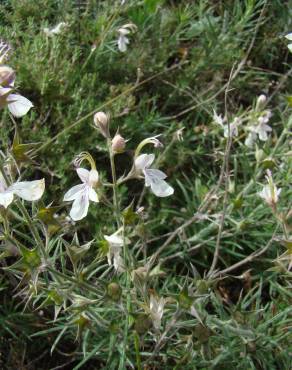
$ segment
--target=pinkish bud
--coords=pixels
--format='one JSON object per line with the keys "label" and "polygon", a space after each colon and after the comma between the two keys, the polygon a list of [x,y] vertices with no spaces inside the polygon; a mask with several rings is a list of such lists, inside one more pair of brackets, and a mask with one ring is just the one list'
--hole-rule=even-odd
{"label": "pinkish bud", "polygon": [[116,134],[114,138],[112,140],[112,149],[114,153],[120,153],[124,152],[126,143],[125,139],[119,134]]}
{"label": "pinkish bud", "polygon": [[94,123],[95,125],[100,131],[105,138],[110,138],[109,127],[109,123],[110,119],[109,115],[103,112],[97,112],[94,116]]}

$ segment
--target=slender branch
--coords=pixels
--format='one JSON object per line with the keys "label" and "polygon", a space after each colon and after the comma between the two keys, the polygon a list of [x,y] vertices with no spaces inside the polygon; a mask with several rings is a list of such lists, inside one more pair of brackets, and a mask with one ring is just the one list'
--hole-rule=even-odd
{"label": "slender branch", "polygon": [[131,306],[130,285],[130,279],[129,264],[130,266],[127,250],[125,234],[125,223],[123,220],[123,252],[124,262],[126,269],[126,288],[125,286],[126,292],[126,305],[125,316],[126,314],[125,320],[123,337],[123,341],[122,354],[120,360],[119,366],[118,370],[124,370],[125,368],[126,352],[128,337],[129,325],[129,313],[131,310]]}
{"label": "slender branch", "polygon": [[264,248],[259,249],[247,257],[237,263],[234,264],[223,270],[219,271],[213,275],[214,278],[220,276],[224,275],[246,264],[247,263],[251,262],[262,255],[268,250],[275,238],[275,236],[279,228],[279,224],[278,224],[274,231],[274,232],[271,238]]}
{"label": "slender branch", "polygon": [[112,176],[112,181],[113,195],[114,209],[117,225],[119,229],[120,226],[120,212],[118,198],[117,189],[118,183],[117,185],[116,171],[114,158],[114,154],[111,145],[111,140],[109,139],[108,138],[107,143],[110,159],[111,170]]}
{"label": "slender branch", "polygon": [[233,75],[232,71],[231,71],[228,83],[225,92],[225,100],[224,98],[225,106],[225,116],[227,120],[228,136],[224,155],[224,159],[222,167],[221,175],[223,179],[225,172],[225,186],[223,202],[223,208],[216,241],[215,250],[211,266],[208,275],[210,276],[213,272],[216,267],[219,257],[221,237],[223,231],[225,218],[227,210],[228,193],[229,183],[229,160],[232,142],[232,135],[229,118],[227,104],[227,98],[232,75]]}

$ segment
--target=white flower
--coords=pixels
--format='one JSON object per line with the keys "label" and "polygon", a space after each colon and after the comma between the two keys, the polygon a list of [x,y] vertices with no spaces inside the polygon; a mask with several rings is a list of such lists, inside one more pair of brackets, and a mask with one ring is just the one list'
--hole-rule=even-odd
{"label": "white flower", "polygon": [[125,24],[125,25],[118,29],[119,37],[117,42],[118,44],[118,49],[122,52],[126,52],[127,48],[127,46],[129,43],[129,38],[126,36],[128,35],[132,32],[133,32],[138,28],[132,23],[128,23],[130,24]]}
{"label": "white flower", "polygon": [[109,267],[110,266],[114,265],[115,270],[119,272],[123,272],[125,270],[124,267],[124,262],[121,256],[121,253],[124,242],[123,243],[123,238],[119,235],[120,231],[119,229],[117,232],[109,236],[108,235],[104,235],[105,240],[108,242],[108,251],[107,255]]}
{"label": "white flower", "polygon": [[175,139],[178,141],[182,142],[184,140],[183,137],[183,131],[185,128],[186,127],[181,127],[183,128],[178,129],[174,134]]}
{"label": "white flower", "polygon": [[156,196],[161,197],[166,197],[171,195],[174,193],[174,189],[163,180],[167,177],[166,174],[159,170],[149,168],[153,162],[155,158],[155,154],[143,154],[138,156],[135,160],[135,169],[143,172],[145,179],[145,186],[148,187],[150,186],[152,191]]}
{"label": "white flower", "polygon": [[250,132],[247,137],[245,141],[245,145],[249,146],[247,147],[252,147],[258,136],[261,141],[267,141],[268,137],[268,133],[272,131],[272,128],[267,124],[271,118],[272,114],[270,110],[267,110],[262,112],[262,114],[258,117],[256,122],[248,128]]}
{"label": "white flower", "polygon": [[222,115],[218,115],[216,111],[214,109],[213,111],[213,119],[216,124],[221,126],[222,128],[224,125],[224,117],[223,119]]}
{"label": "white flower", "polygon": [[44,28],[43,31],[46,35],[46,36],[51,37],[55,35],[62,33],[62,32],[68,25],[68,23],[62,22],[60,22],[60,23],[53,27],[49,29],[50,28]]}
{"label": "white flower", "polygon": [[250,127],[250,130],[258,135],[258,136],[261,141],[265,141],[268,139],[268,135],[267,133],[272,131],[272,128],[268,125],[266,124],[268,123],[271,116],[271,111],[267,110],[268,111],[264,111],[262,115],[258,118],[257,122],[259,122],[255,125]]}
{"label": "white flower", "polygon": [[268,182],[268,184],[263,187],[262,191],[258,193],[259,196],[266,201],[267,204],[271,206],[275,206],[275,205],[278,201],[279,196],[281,192],[281,188],[278,189],[274,183],[273,180],[271,171],[267,170],[267,176],[265,176]]}
{"label": "white flower", "polygon": [[16,94],[10,93],[14,90],[13,89],[9,87],[1,87],[0,85],[0,108],[5,108],[3,107],[8,106],[8,108],[12,115],[18,118],[23,116],[28,113],[28,112],[33,106],[32,102],[30,101],[26,98],[18,94]]}
{"label": "white flower", "polygon": [[92,169],[89,171],[83,168],[77,168],[77,173],[82,182],[82,184],[77,185],[68,190],[64,196],[64,201],[73,201],[72,207],[70,213],[71,218],[75,221],[80,220],[87,216],[89,205],[89,201],[99,202],[98,196],[94,189],[98,182],[99,178],[98,172],[96,170]]}
{"label": "white flower", "polygon": [[228,131],[230,131],[230,135],[231,137],[236,136],[238,136],[238,127],[241,123],[241,122],[240,118],[236,117],[234,119],[230,124],[228,129],[228,124],[224,124],[225,119],[220,115],[217,114],[215,110],[214,109],[213,119],[216,124],[223,128],[224,132],[224,137],[227,138],[228,138]]}
{"label": "white flower", "polygon": [[[241,119],[237,117],[236,116],[232,122],[231,121],[230,128],[230,135],[231,137],[236,136],[238,136],[238,127],[241,123]],[[224,128],[224,137],[228,137],[228,125],[225,125]]]}
{"label": "white flower", "polygon": [[[286,35],[285,38],[289,40],[290,41],[292,41],[292,33],[290,33]],[[292,53],[292,44],[290,44],[292,43],[288,44],[288,48]]]}
{"label": "white flower", "polygon": [[45,179],[30,181],[25,181],[17,182],[11,185],[12,186],[7,186],[5,180],[1,176],[0,181],[0,204],[6,208],[11,204],[14,198],[14,194],[25,200],[29,201],[33,201],[37,200],[41,198],[44,192],[45,188]]}
{"label": "white flower", "polygon": [[254,132],[250,132],[246,138],[245,141],[245,145],[249,147],[250,148],[252,147],[257,138],[257,134]]}
{"label": "white flower", "polygon": [[119,32],[118,45],[118,49],[122,52],[126,52],[127,48],[127,45],[129,44],[129,40],[128,37],[125,36],[131,32],[127,29],[121,28],[117,31]]}
{"label": "white flower", "polygon": [[153,295],[151,295],[150,298],[150,313],[154,327],[155,327],[155,329],[159,330],[161,325],[161,321],[163,316],[164,310],[164,308],[166,301],[164,298],[159,298]]}

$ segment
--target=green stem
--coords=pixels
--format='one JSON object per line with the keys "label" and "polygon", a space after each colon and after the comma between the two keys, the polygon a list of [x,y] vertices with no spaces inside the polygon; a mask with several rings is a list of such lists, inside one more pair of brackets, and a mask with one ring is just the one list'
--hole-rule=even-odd
{"label": "green stem", "polygon": [[127,255],[128,255],[127,250],[125,236],[125,224],[123,221],[123,252],[124,262],[126,269],[126,316],[125,320],[124,333],[123,337],[124,337],[122,352],[118,370],[125,370],[126,368],[125,363],[126,355],[126,351],[128,339],[129,323],[129,313],[131,309],[130,285],[130,274],[128,270]]}
{"label": "green stem", "polygon": [[114,210],[118,228],[120,227],[120,212],[118,199],[117,188],[116,167],[115,169],[114,155],[113,151],[111,147],[111,140],[109,139],[108,138],[107,143],[110,159],[111,170],[112,176],[113,190],[113,194]]}
{"label": "green stem", "polygon": [[19,199],[16,203],[24,218],[29,226],[37,245],[39,250],[40,250],[44,259],[46,260],[46,255],[45,246],[39,234],[37,229],[34,224],[33,221],[30,216],[25,207]]}
{"label": "green stem", "polygon": [[141,362],[141,358],[139,348],[139,337],[136,331],[134,334],[134,340],[136,356],[136,362],[137,370],[142,370]]}

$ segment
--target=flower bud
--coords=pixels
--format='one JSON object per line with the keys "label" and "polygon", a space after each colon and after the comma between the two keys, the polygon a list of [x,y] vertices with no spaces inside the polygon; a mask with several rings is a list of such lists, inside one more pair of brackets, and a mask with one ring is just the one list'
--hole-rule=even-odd
{"label": "flower bud", "polygon": [[260,110],[265,106],[267,99],[267,97],[263,94],[261,94],[257,99],[256,106],[256,110]]}
{"label": "flower bud", "polygon": [[103,112],[97,112],[94,116],[94,123],[95,125],[100,131],[105,138],[110,138],[109,128],[109,124],[110,118],[109,120],[109,115]]}
{"label": "flower bud", "polygon": [[107,295],[114,301],[119,301],[122,293],[122,289],[121,289],[120,285],[114,282],[113,282],[109,284],[108,283],[107,290]]}
{"label": "flower bud", "polygon": [[3,65],[1,66],[0,67],[0,84],[2,87],[6,87],[13,86],[13,85],[15,78],[15,71],[11,68],[9,66]]}
{"label": "flower bud", "polygon": [[265,103],[267,99],[266,95],[262,94],[258,97],[258,103],[260,104],[264,104]]}
{"label": "flower bud", "polygon": [[126,142],[124,138],[119,134],[116,134],[114,138],[112,140],[112,149],[114,153],[123,153],[125,149]]}
{"label": "flower bud", "polygon": [[137,333],[141,335],[145,334],[151,327],[152,325],[152,321],[149,315],[144,314],[140,313],[142,314],[138,314],[135,320],[135,322],[134,327]]}
{"label": "flower bud", "polygon": [[259,147],[256,147],[255,156],[256,160],[258,163],[262,161],[264,159],[265,155],[264,151],[263,150],[258,148]]}

